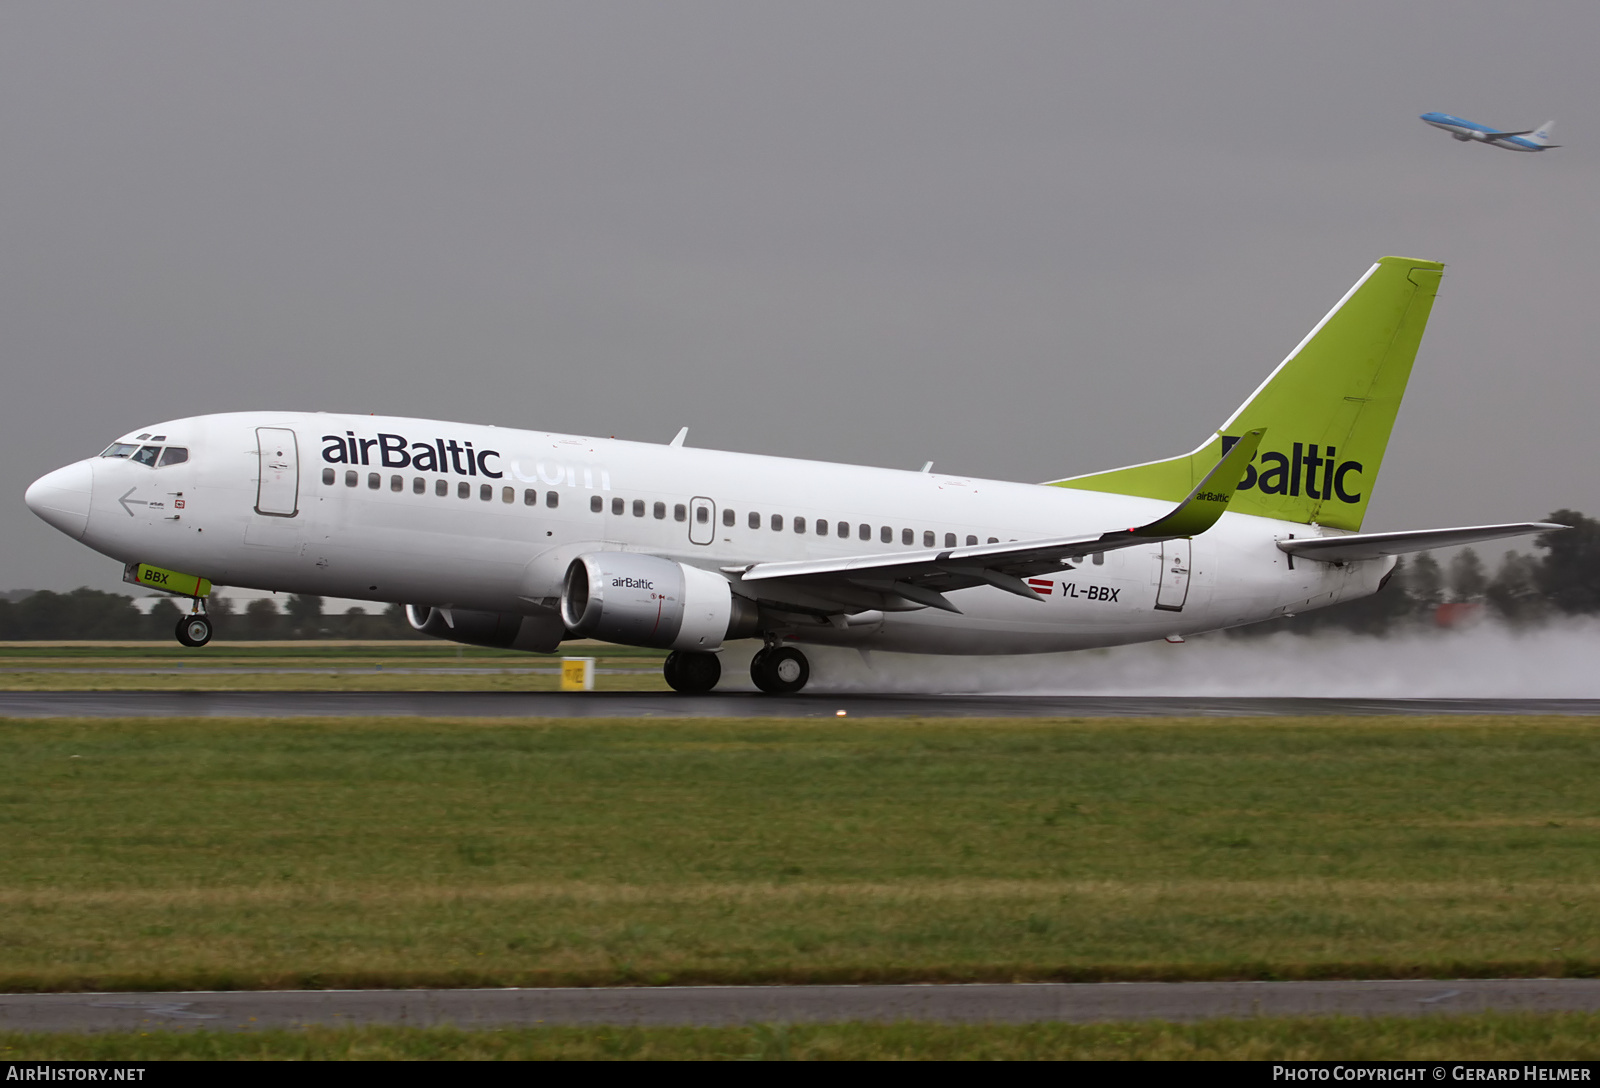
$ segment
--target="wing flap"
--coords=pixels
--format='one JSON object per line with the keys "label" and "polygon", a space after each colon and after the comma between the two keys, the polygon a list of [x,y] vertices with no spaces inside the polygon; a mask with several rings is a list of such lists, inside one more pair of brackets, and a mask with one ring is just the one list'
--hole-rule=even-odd
{"label": "wing flap", "polygon": [[1360,561],[1473,543],[1507,537],[1563,530],[1570,527],[1556,523],[1527,522],[1494,525],[1351,535],[1317,538],[1278,540],[1277,548],[1296,557],[1329,562]]}

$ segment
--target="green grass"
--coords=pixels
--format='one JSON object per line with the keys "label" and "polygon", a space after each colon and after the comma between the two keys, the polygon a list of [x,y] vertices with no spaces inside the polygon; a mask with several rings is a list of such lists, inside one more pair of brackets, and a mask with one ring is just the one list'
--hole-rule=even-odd
{"label": "green grass", "polygon": [[1088,721],[824,721],[0,720],[0,990],[808,981],[1591,975],[1600,970],[1600,820],[1600,735],[1584,718],[1312,719]]}
{"label": "green grass", "polygon": [[977,1025],[890,1024],[764,1025],[730,1028],[535,1028],[481,1031],[387,1027],[320,1028],[252,1033],[180,1032],[114,1033],[87,1035],[0,1033],[0,1061],[77,1060],[736,1060],[1388,1060],[1443,1061],[1600,1059],[1600,1014],[1481,1014],[1406,1018],[1267,1018],[1182,1024],[1154,1022],[1093,1024]]}

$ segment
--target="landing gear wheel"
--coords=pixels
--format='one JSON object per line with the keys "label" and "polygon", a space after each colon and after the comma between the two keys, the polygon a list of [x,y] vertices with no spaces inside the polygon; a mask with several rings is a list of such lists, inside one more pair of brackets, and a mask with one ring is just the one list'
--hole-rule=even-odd
{"label": "landing gear wheel", "polygon": [[175,633],[179,643],[186,647],[195,648],[206,645],[213,636],[213,628],[209,619],[203,613],[183,617],[177,625]]}
{"label": "landing gear wheel", "polygon": [[688,651],[675,651],[666,658],[663,668],[664,677],[669,686],[679,693],[698,694],[711,691],[721,678],[721,666],[717,655],[712,653]]}
{"label": "landing gear wheel", "polygon": [[772,694],[792,694],[800,691],[809,680],[809,662],[802,652],[792,647],[779,647],[760,651],[751,661],[751,679],[761,691]]}

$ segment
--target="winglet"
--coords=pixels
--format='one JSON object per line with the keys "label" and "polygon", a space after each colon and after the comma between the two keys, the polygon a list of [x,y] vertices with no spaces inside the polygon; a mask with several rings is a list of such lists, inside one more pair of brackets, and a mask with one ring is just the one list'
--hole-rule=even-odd
{"label": "winglet", "polygon": [[1175,509],[1157,521],[1127,531],[1137,536],[1169,538],[1196,536],[1211,528],[1227,509],[1265,433],[1265,427],[1246,432],[1234,442],[1217,464]]}

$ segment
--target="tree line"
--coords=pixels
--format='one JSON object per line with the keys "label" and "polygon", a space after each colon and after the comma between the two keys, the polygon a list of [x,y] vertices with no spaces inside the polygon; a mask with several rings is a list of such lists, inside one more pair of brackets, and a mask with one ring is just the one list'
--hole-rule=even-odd
{"label": "tree line", "polygon": [[[176,625],[189,608],[188,599],[161,598],[144,614],[130,596],[83,588],[64,593],[41,591],[14,595],[15,600],[0,599],[0,640],[74,640],[172,639]],[[390,605],[375,613],[354,607],[341,614],[325,613],[321,596],[287,595],[282,609],[271,597],[253,600],[238,611],[224,596],[209,600],[207,609],[219,638],[242,640],[315,639],[401,639],[422,637],[408,625],[401,605]]]}
{"label": "tree line", "polygon": [[[1287,629],[1304,634],[1335,629],[1373,635],[1447,625],[1465,615],[1489,615],[1514,625],[1534,625],[1557,617],[1600,613],[1600,522],[1565,508],[1552,513],[1548,520],[1574,527],[1568,531],[1538,535],[1532,542],[1539,555],[1506,550],[1492,568],[1471,548],[1463,549],[1442,566],[1428,552],[1402,559],[1381,591],[1375,595],[1267,623],[1237,628],[1232,632],[1244,636],[1269,634]],[[0,599],[0,640],[129,639],[170,638],[189,602],[162,598],[144,615],[128,596],[82,588],[67,593],[35,592]],[[322,597],[288,594],[281,610],[272,598],[255,599],[237,613],[225,597],[211,601],[208,608],[219,638],[248,640],[337,638],[344,639],[421,638],[407,623],[401,605],[390,605],[377,613],[354,607],[342,614],[325,614]]]}

